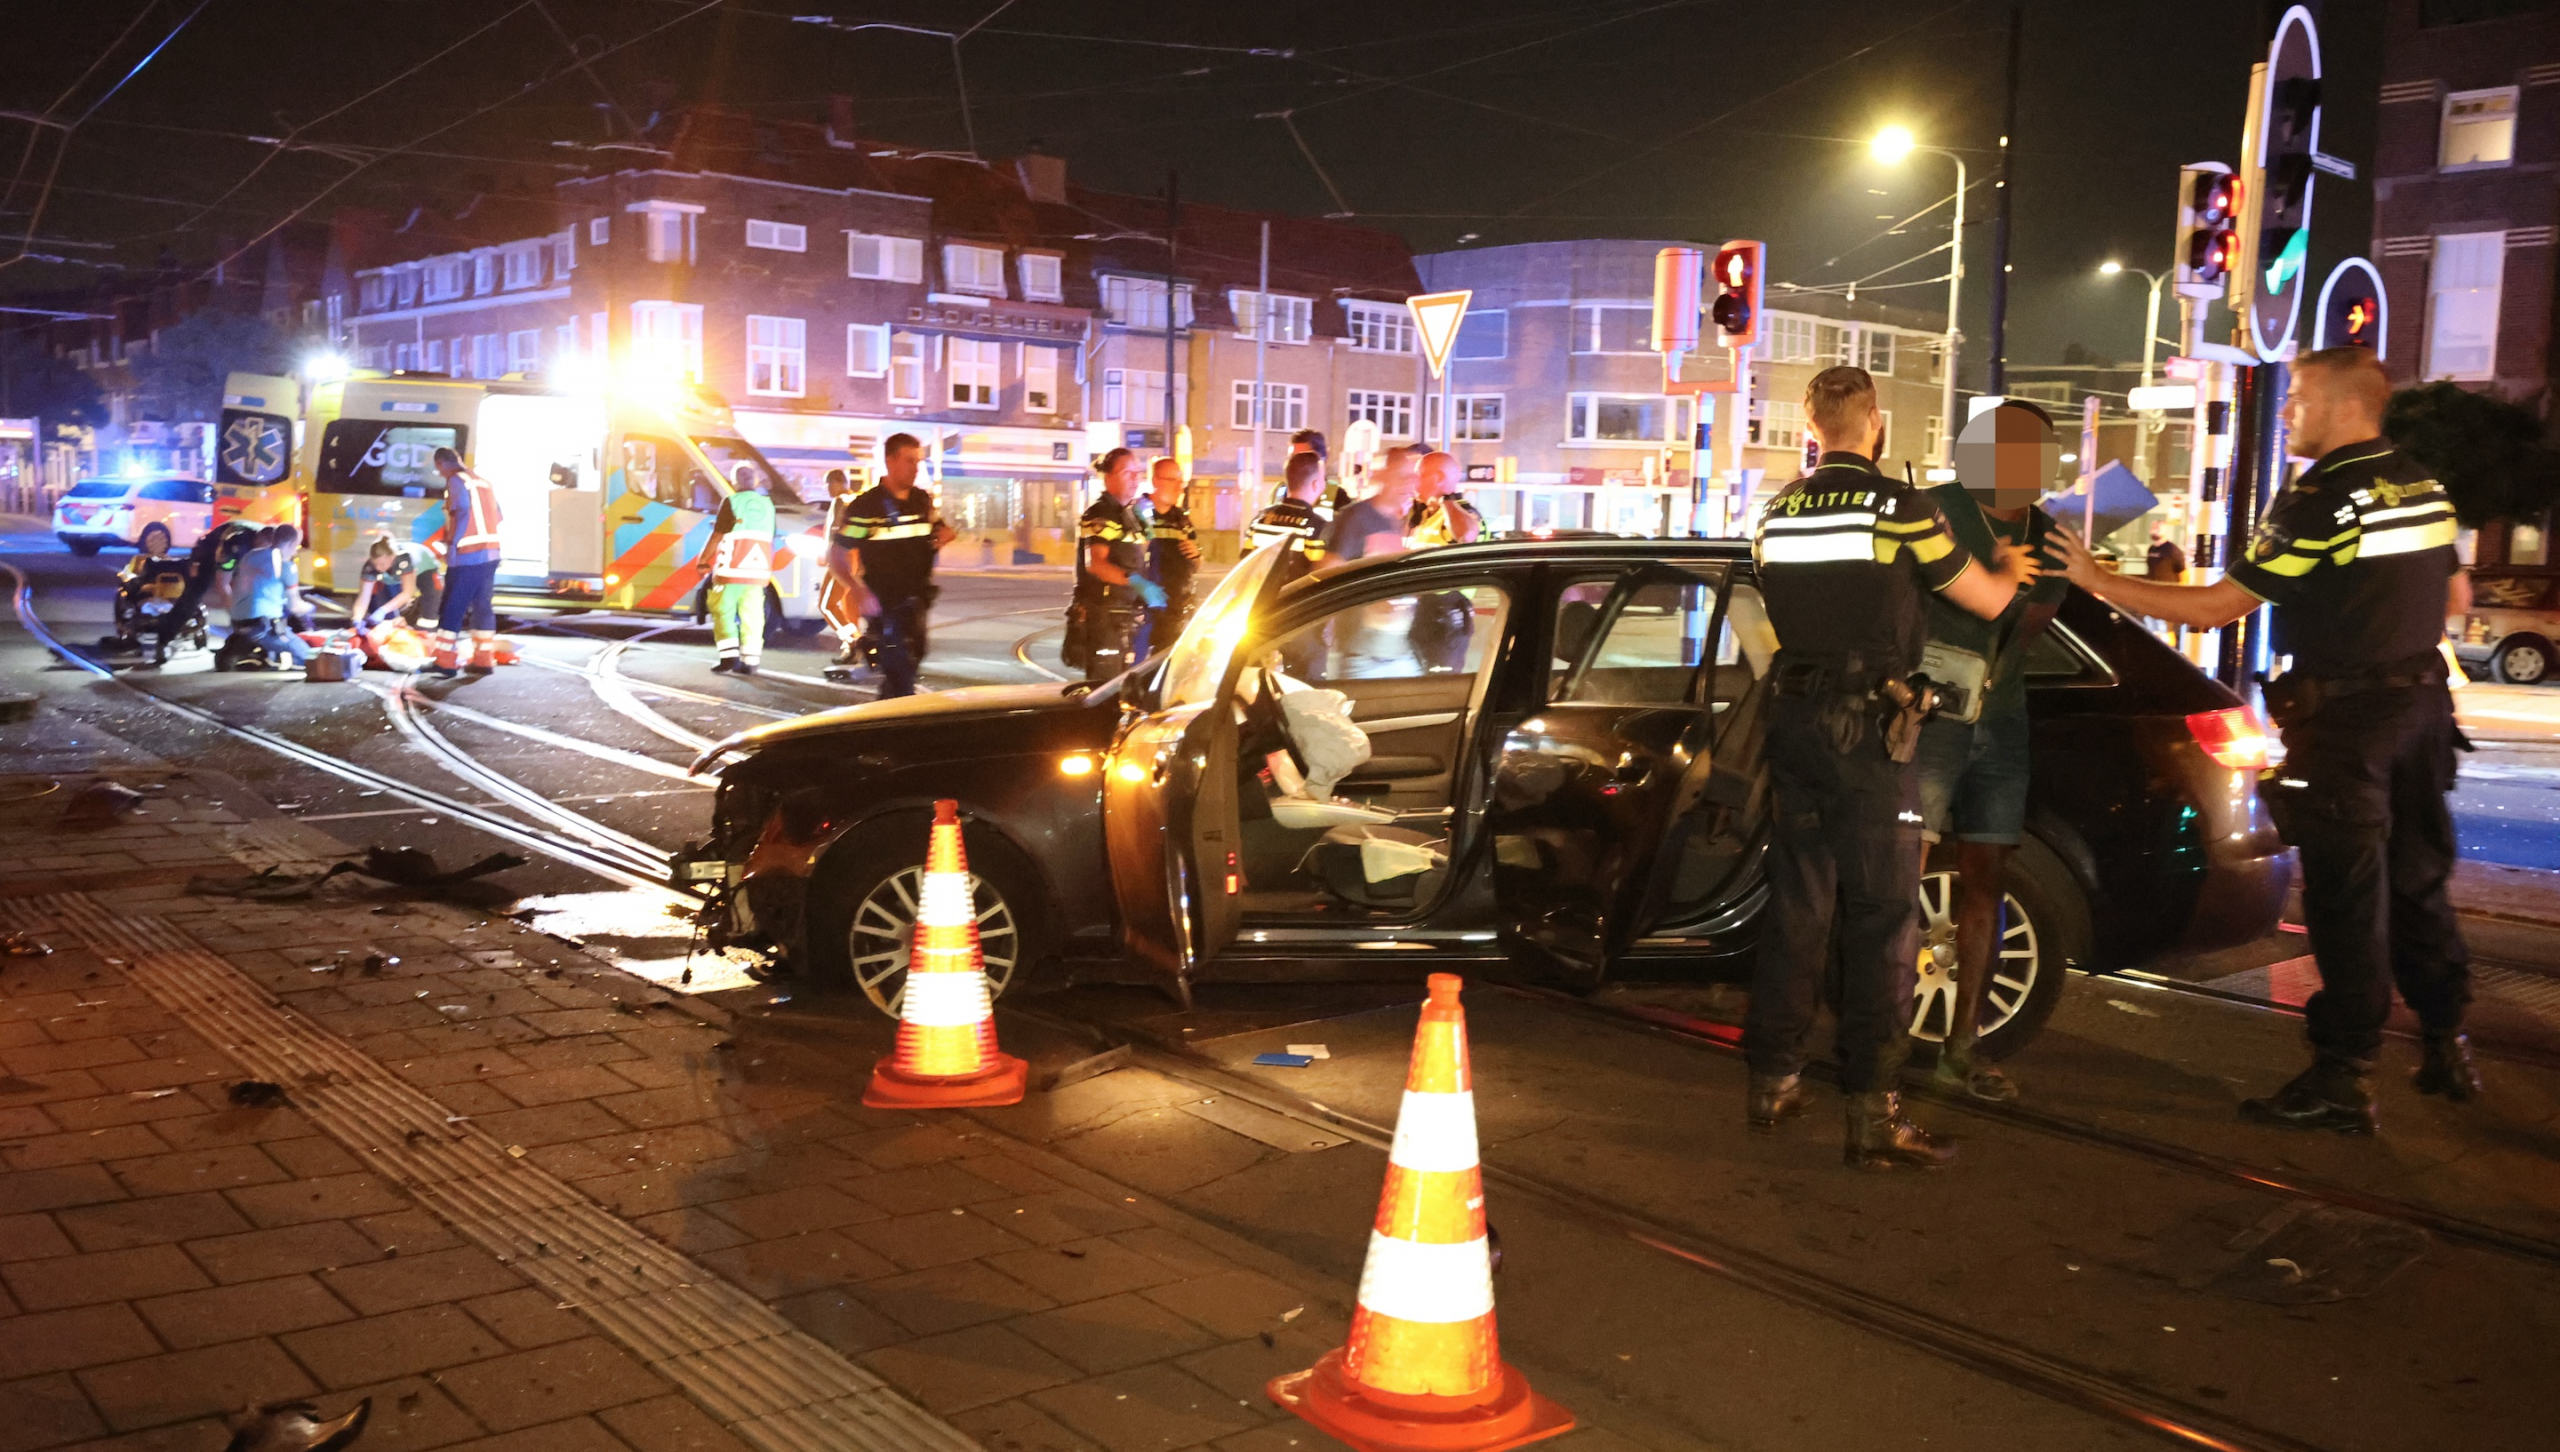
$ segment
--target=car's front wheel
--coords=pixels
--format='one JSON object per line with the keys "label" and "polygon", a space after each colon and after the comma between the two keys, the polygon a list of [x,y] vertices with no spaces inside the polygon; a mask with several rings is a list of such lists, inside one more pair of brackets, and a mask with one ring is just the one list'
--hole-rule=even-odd
{"label": "car's front wheel", "polygon": [[2551,677],[2556,652],[2553,644],[2541,636],[2529,633],[2518,633],[2503,640],[2491,657],[2492,673],[2499,682],[2520,685],[2540,684]]}
{"label": "car's front wheel", "polygon": [[[807,938],[811,973],[822,985],[855,988],[886,1015],[897,1016],[910,957],[929,829],[925,818],[863,825],[858,842],[843,843],[822,862],[810,886]],[[1038,957],[1042,899],[1036,874],[993,832],[963,827],[980,948],[991,992],[1000,997],[1021,978]]]}
{"label": "car's front wheel", "polygon": [[[1979,1054],[1994,1061],[2014,1054],[2042,1029],[2061,997],[2067,968],[2087,960],[2091,941],[2090,915],[2085,893],[2056,854],[2031,837],[2011,854],[2002,912],[1979,1021]],[[1949,861],[1933,860],[1920,885],[1922,919],[1912,1037],[1929,1046],[1943,1041],[1952,1022],[1957,976],[1957,951],[1954,921],[1955,876]],[[1942,848],[1934,857],[1952,859],[1952,850]]]}
{"label": "car's front wheel", "polygon": [[88,558],[99,555],[103,543],[94,539],[74,539],[65,541],[70,552],[77,557]]}

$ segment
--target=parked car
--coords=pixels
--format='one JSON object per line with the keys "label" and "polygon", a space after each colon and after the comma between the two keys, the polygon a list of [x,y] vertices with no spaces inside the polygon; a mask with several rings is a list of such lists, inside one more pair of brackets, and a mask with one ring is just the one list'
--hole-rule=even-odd
{"label": "parked car", "polygon": [[54,534],[76,555],[89,557],[110,546],[135,547],[156,555],[190,547],[211,526],[215,487],[208,482],[179,477],[87,479],[74,483],[56,503],[53,515]]}
{"label": "parked car", "polygon": [[[710,940],[764,951],[780,970],[853,985],[891,1009],[901,984],[931,801],[960,801],[988,971],[999,993],[1042,966],[1053,979],[1153,982],[1184,1002],[1201,981],[1417,975],[1438,968],[1526,964],[1566,981],[1746,975],[1762,909],[1766,800],[1758,741],[1773,645],[1747,547],[1737,541],[1576,538],[1477,544],[1348,563],[1274,589],[1275,550],[1255,554],[1217,585],[1172,649],[1109,683],[976,688],[856,706],[760,727],[715,744],[695,765],[720,774],[714,838],[678,854],[676,881],[710,891]],[[2101,972],[2252,939],[2274,928],[2290,866],[2255,796],[2267,740],[2241,701],[2123,615],[2076,593],[2027,660],[2035,751],[2028,840],[2014,856],[1985,1051],[2012,1052],[2051,1014],[2069,966]],[[1285,676],[1346,695],[1370,753],[1336,789],[1357,807],[1284,796],[1301,743],[1273,699]],[[1928,875],[1916,1033],[1942,1038],[1951,995],[1946,873]]]}

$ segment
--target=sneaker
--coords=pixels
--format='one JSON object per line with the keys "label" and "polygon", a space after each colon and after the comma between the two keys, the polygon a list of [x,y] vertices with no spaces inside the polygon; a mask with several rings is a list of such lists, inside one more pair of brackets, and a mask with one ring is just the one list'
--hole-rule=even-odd
{"label": "sneaker", "polygon": [[442,680],[452,680],[460,678],[461,672],[457,667],[430,663],[421,667],[413,674],[418,677]]}

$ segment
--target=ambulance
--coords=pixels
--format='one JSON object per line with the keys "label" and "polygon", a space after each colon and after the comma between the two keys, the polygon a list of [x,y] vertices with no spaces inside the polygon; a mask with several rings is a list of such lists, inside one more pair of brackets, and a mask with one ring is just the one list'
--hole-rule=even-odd
{"label": "ambulance", "polygon": [[422,374],[359,372],[307,386],[292,378],[234,374],[228,379],[216,447],[215,519],[298,524],[304,536],[304,584],[352,595],[373,539],[426,542],[444,526],[443,485],[431,462],[438,448],[452,448],[495,488],[501,513],[500,605],[619,613],[689,613],[708,572],[698,562],[740,465],[752,465],[770,483],[777,516],[770,618],[805,634],[823,626],[825,501],[807,502],[738,432],[726,402],[693,384],[586,390],[513,379],[477,381]]}

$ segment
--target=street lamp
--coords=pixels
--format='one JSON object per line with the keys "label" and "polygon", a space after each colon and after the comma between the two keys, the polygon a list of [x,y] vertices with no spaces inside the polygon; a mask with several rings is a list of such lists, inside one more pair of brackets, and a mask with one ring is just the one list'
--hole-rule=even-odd
{"label": "street lamp", "polygon": [[2157,273],[2137,268],[2128,269],[2117,260],[2110,259],[2101,263],[2098,269],[2099,275],[2112,277],[2126,271],[2132,271],[2146,278],[2148,284],[2142,378],[2143,386],[2148,387],[2153,385],[2156,331],[2162,286],[2168,275],[2166,271]]}
{"label": "street lamp", "polygon": [[1891,125],[1878,132],[1871,144],[1872,154],[1885,165],[1897,165],[1916,150],[1944,156],[1955,164],[1956,180],[1951,238],[1947,322],[1943,347],[1940,454],[1938,462],[1942,469],[1952,469],[1954,441],[1959,430],[1955,414],[1958,324],[1967,169],[1962,157],[1949,149],[1920,145],[1908,129]]}

